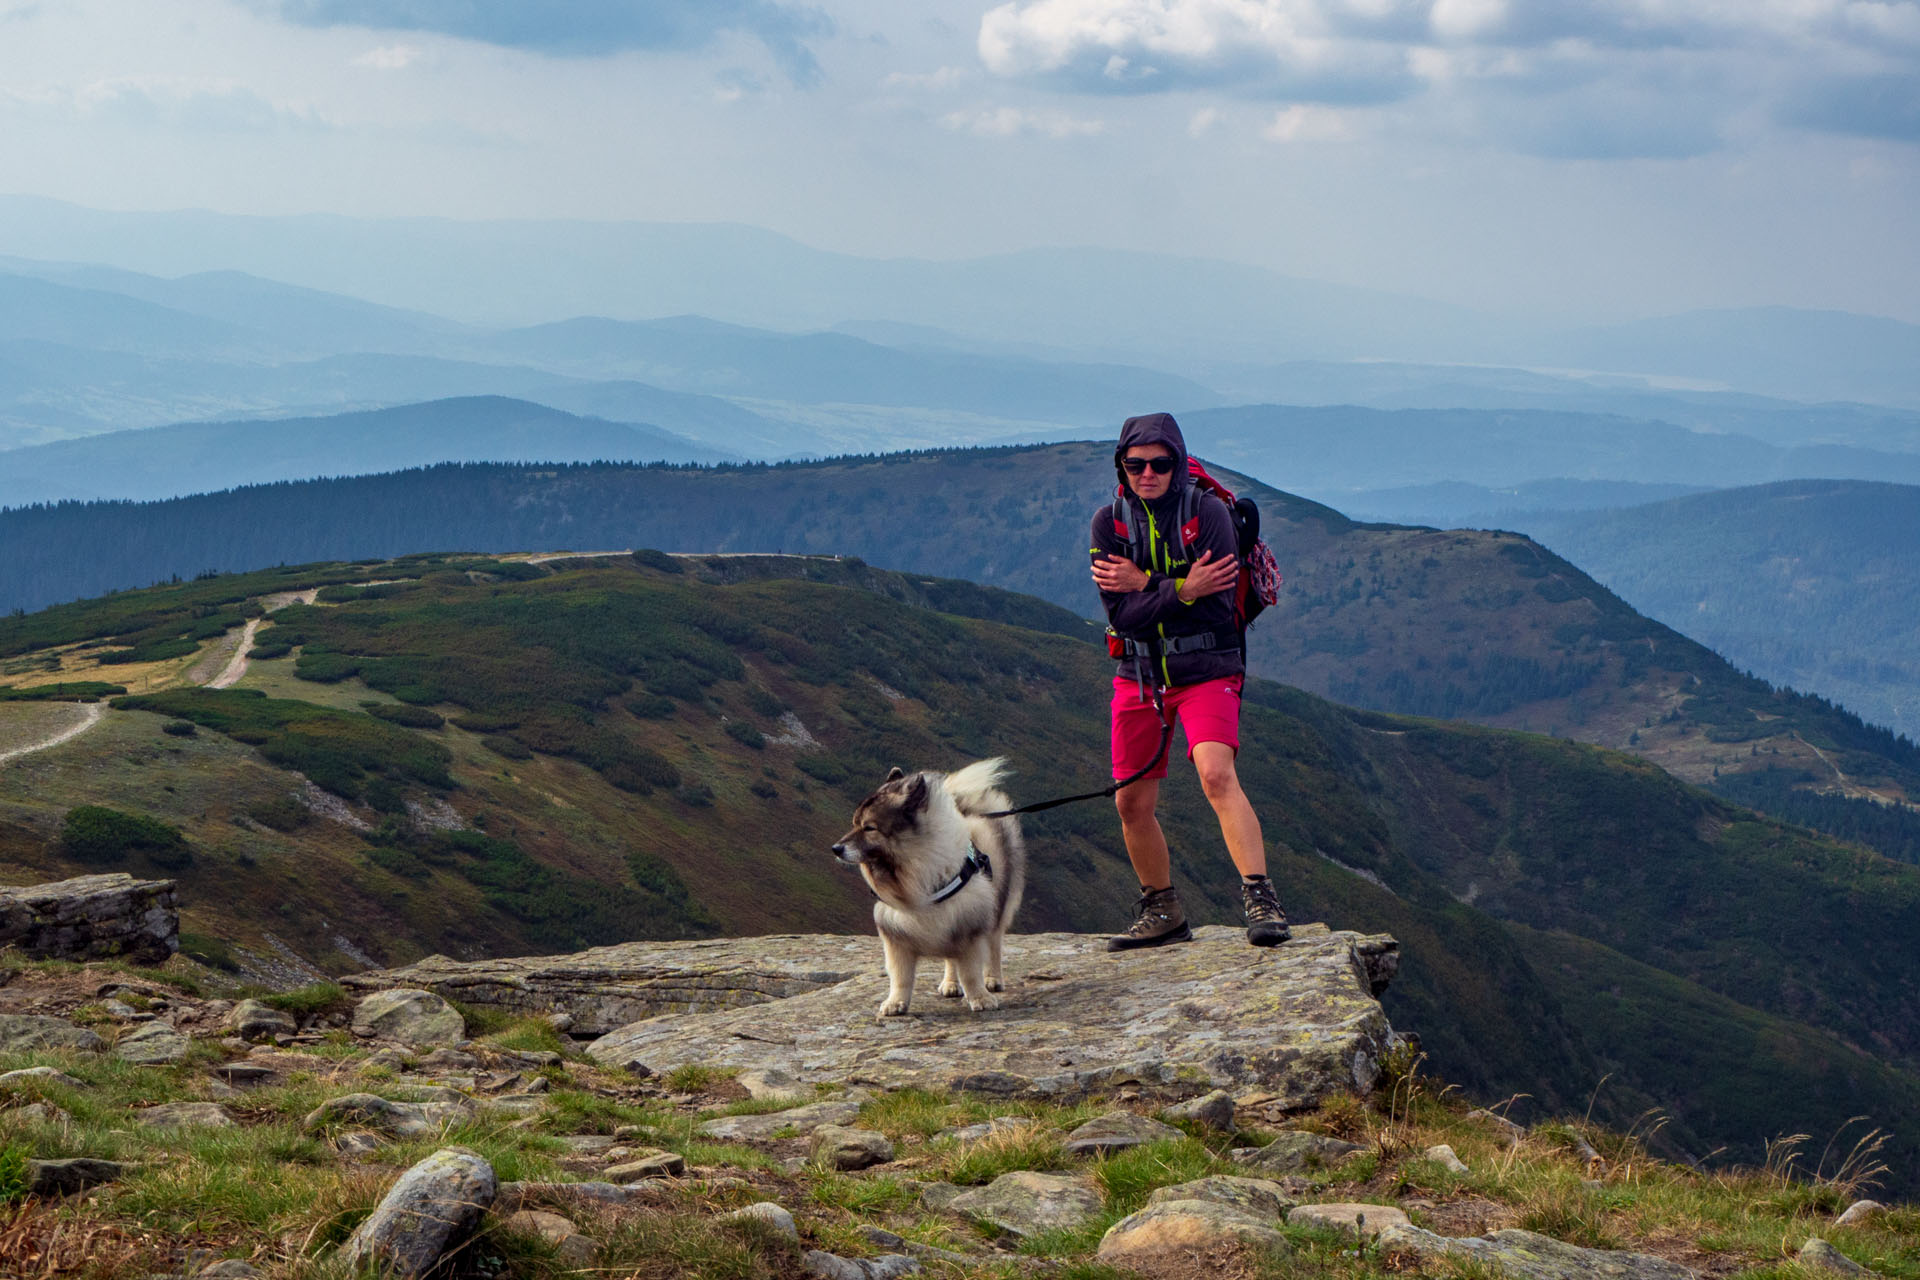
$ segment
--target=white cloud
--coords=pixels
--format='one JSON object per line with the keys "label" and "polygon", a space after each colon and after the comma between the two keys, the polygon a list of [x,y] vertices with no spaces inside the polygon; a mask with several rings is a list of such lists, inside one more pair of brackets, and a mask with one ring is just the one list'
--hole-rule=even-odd
{"label": "white cloud", "polygon": [[1105,132],[1105,123],[1099,120],[1082,119],[1055,112],[1037,112],[1003,106],[1003,107],[954,112],[941,117],[942,126],[953,131],[983,137],[1010,137],[1036,135],[1056,139],[1091,136]]}
{"label": "white cloud", "polygon": [[307,103],[274,101],[233,80],[216,78],[128,76],[73,83],[14,88],[0,93],[0,101],[82,120],[117,118],[133,123],[211,132],[257,132],[289,128],[329,130],[335,126],[322,112]]}
{"label": "white cloud", "polygon": [[370,49],[352,60],[353,65],[376,70],[389,71],[403,70],[419,59],[422,52],[418,47],[406,44],[392,44]]}
{"label": "white cloud", "polygon": [[1321,105],[1295,104],[1277,112],[1271,122],[1262,129],[1262,136],[1268,140],[1285,143],[1340,141],[1352,138],[1355,132],[1346,113]]}
{"label": "white cloud", "polygon": [[1195,111],[1189,118],[1187,132],[1190,137],[1198,138],[1206,134],[1221,118],[1221,111],[1214,107],[1206,107]]}
{"label": "white cloud", "polygon": [[891,72],[882,80],[882,87],[887,89],[937,92],[949,90],[963,85],[977,78],[977,71],[955,66],[942,66],[934,71],[926,73]]}

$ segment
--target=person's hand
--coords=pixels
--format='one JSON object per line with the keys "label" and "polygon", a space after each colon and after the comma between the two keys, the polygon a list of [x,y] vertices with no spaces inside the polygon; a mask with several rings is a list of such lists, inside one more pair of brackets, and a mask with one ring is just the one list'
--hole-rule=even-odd
{"label": "person's hand", "polygon": [[1092,575],[1100,591],[1117,594],[1136,592],[1144,589],[1149,580],[1149,573],[1125,557],[1106,555],[1092,563]]}
{"label": "person's hand", "polygon": [[1238,561],[1232,557],[1214,558],[1210,550],[1203,553],[1190,568],[1178,592],[1179,597],[1185,602],[1191,603],[1195,600],[1230,589],[1236,584],[1239,571]]}

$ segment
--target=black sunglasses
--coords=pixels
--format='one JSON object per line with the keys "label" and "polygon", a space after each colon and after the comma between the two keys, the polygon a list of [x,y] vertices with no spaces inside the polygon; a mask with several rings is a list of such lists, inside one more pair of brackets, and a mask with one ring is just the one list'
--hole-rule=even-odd
{"label": "black sunglasses", "polygon": [[1156,475],[1169,475],[1174,468],[1175,459],[1169,456],[1160,456],[1151,458],[1127,458],[1121,463],[1128,475],[1139,476],[1150,467]]}

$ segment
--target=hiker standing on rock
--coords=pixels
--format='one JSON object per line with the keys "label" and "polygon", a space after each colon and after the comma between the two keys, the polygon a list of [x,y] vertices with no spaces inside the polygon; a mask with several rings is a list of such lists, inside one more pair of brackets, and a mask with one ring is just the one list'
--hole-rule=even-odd
{"label": "hiker standing on rock", "polygon": [[[1092,522],[1092,572],[1110,623],[1110,652],[1120,660],[1111,705],[1112,776],[1121,780],[1144,768],[1158,752],[1164,724],[1150,694],[1160,689],[1168,724],[1177,721],[1187,736],[1189,754],[1241,879],[1249,943],[1273,947],[1291,935],[1268,875],[1260,823],[1236,776],[1245,646],[1233,596],[1241,570],[1232,512],[1214,493],[1194,489],[1184,437],[1171,414],[1155,413],[1126,420],[1114,456],[1120,486],[1113,503],[1098,510]],[[1141,889],[1132,926],[1107,944],[1116,951],[1189,940],[1193,937],[1171,875],[1170,854],[1156,811],[1164,758],[1147,775],[1115,793],[1124,842]]]}

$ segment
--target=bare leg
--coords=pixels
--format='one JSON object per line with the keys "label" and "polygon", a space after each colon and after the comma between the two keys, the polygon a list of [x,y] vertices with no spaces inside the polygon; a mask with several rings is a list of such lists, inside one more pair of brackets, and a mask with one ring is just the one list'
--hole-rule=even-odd
{"label": "bare leg", "polygon": [[1193,747],[1193,758],[1204,792],[1215,810],[1230,857],[1242,876],[1266,874],[1267,866],[1260,823],[1237,778],[1234,749],[1224,742],[1202,742]]}
{"label": "bare leg", "polygon": [[937,989],[939,995],[946,998],[957,998],[961,993],[961,986],[955,961],[950,958],[945,961],[943,976]]}
{"label": "bare leg", "polygon": [[876,1012],[878,1018],[905,1014],[909,1010],[918,957],[909,946],[893,939],[883,932],[881,936],[886,969],[889,980],[889,993]]}
{"label": "bare leg", "polygon": [[1000,1000],[987,989],[985,969],[989,948],[988,941],[983,937],[958,958],[959,977],[967,1008],[974,1011],[997,1008]]}
{"label": "bare leg", "polygon": [[1120,790],[1114,797],[1122,824],[1123,840],[1139,884],[1148,889],[1162,889],[1171,886],[1170,855],[1165,837],[1155,814],[1160,784],[1159,779],[1145,779]]}

